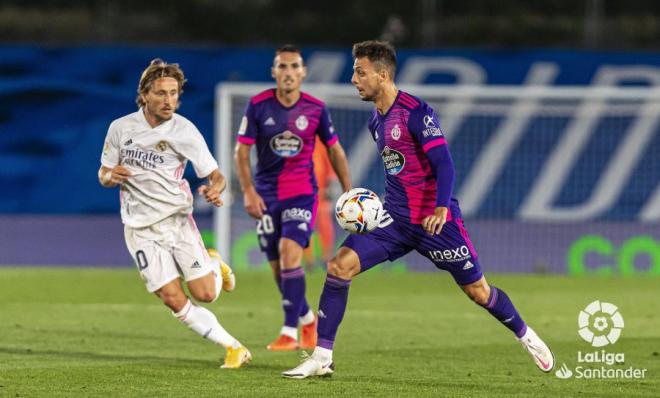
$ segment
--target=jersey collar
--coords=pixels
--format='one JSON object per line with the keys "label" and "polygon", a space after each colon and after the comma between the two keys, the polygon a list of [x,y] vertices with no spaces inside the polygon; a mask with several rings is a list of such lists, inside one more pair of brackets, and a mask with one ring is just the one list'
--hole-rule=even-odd
{"label": "jersey collar", "polygon": [[143,107],[139,107],[141,108],[138,111],[138,117],[140,121],[146,128],[157,131],[163,131],[169,129],[170,124],[172,123],[174,118],[174,113],[172,117],[172,118],[166,121],[155,127],[152,127],[146,119]]}

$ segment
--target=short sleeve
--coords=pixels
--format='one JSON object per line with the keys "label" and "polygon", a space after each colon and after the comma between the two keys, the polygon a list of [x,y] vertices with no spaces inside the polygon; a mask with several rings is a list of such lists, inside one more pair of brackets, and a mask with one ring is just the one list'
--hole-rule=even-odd
{"label": "short sleeve", "polygon": [[423,104],[411,112],[408,122],[408,128],[411,134],[416,138],[423,148],[424,152],[426,152],[435,147],[446,144],[446,140],[440,127],[440,123],[433,109],[426,104]]}
{"label": "short sleeve", "polygon": [[110,124],[105,140],[101,157],[101,164],[106,167],[113,168],[120,163],[119,151],[120,131],[117,127],[117,123],[114,122]]}
{"label": "short sleeve", "polygon": [[188,133],[185,140],[179,144],[179,153],[192,162],[197,177],[202,178],[209,176],[214,170],[218,169],[218,165],[216,161],[213,157],[202,135],[196,127],[191,122],[188,127]]}
{"label": "short sleeve", "polygon": [[237,135],[238,142],[249,145],[255,144],[258,130],[257,126],[257,122],[255,116],[255,111],[254,106],[251,101],[250,101],[246,107],[245,113],[241,120]]}
{"label": "short sleeve", "polygon": [[324,105],[321,113],[319,125],[317,132],[323,143],[328,147],[334,145],[338,140],[329,112],[326,106]]}

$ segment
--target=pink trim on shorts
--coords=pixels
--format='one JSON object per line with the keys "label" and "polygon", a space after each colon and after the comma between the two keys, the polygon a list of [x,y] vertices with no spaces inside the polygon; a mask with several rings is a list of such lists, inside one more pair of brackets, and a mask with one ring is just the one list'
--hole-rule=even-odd
{"label": "pink trim on shorts", "polygon": [[[310,228],[313,229],[314,229],[317,212],[318,208],[318,204],[319,200],[318,199],[318,195],[314,195],[314,201],[312,209],[312,214],[310,222]],[[310,236],[310,240],[311,242],[311,238]]]}
{"label": "pink trim on shorts", "polygon": [[466,229],[464,228],[463,221],[461,218],[455,219],[458,226],[461,235],[464,239],[465,240],[470,252],[473,258],[474,257],[478,257],[470,239]]}

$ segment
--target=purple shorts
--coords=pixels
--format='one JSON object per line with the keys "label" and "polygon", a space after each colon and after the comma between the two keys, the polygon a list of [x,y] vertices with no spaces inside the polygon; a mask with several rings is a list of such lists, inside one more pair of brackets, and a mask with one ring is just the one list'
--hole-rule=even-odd
{"label": "purple shorts", "polygon": [[267,209],[262,219],[257,221],[256,229],[259,243],[261,249],[266,255],[269,261],[275,260],[279,258],[279,241],[283,236],[294,241],[304,248],[308,247],[314,224],[317,206],[317,199],[316,195],[303,195],[280,201],[275,200],[266,202]]}
{"label": "purple shorts", "polygon": [[398,221],[386,214],[377,229],[365,235],[352,234],[348,236],[342,245],[355,251],[359,256],[361,267],[361,273],[386,260],[393,261],[414,250],[430,260],[437,268],[449,271],[458,285],[467,285],[477,281],[483,276],[476,252],[470,240],[461,218],[454,219],[445,223],[440,235],[431,235],[424,231],[421,225]]}

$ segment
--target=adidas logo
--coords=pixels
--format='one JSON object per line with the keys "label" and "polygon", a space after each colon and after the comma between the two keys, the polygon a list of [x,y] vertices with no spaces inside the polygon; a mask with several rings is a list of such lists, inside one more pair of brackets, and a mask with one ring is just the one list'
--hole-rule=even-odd
{"label": "adidas logo", "polygon": [[198,261],[196,261],[192,264],[191,268],[201,268],[201,266]]}
{"label": "adidas logo", "polygon": [[322,310],[319,310],[317,314],[319,318],[325,318],[327,317]]}
{"label": "adidas logo", "polygon": [[560,378],[561,379],[566,379],[570,378],[573,374],[573,372],[569,369],[565,363],[563,363],[561,367],[555,372],[556,377]]}
{"label": "adidas logo", "polygon": [[306,223],[302,223],[298,225],[298,229],[302,230],[303,231],[308,231],[308,228]]}
{"label": "adidas logo", "polygon": [[133,143],[132,139],[127,140],[124,144],[126,146],[127,146]]}
{"label": "adidas logo", "polygon": [[269,117],[264,123],[265,126],[271,126],[275,125],[275,122],[273,118],[271,117]]}
{"label": "adidas logo", "polygon": [[466,270],[470,269],[474,267],[473,263],[472,263],[469,261],[467,261],[463,267],[463,268],[461,269]]}
{"label": "adidas logo", "polygon": [[291,306],[292,304],[289,300],[285,299],[283,300],[282,301],[282,305],[286,307]]}

